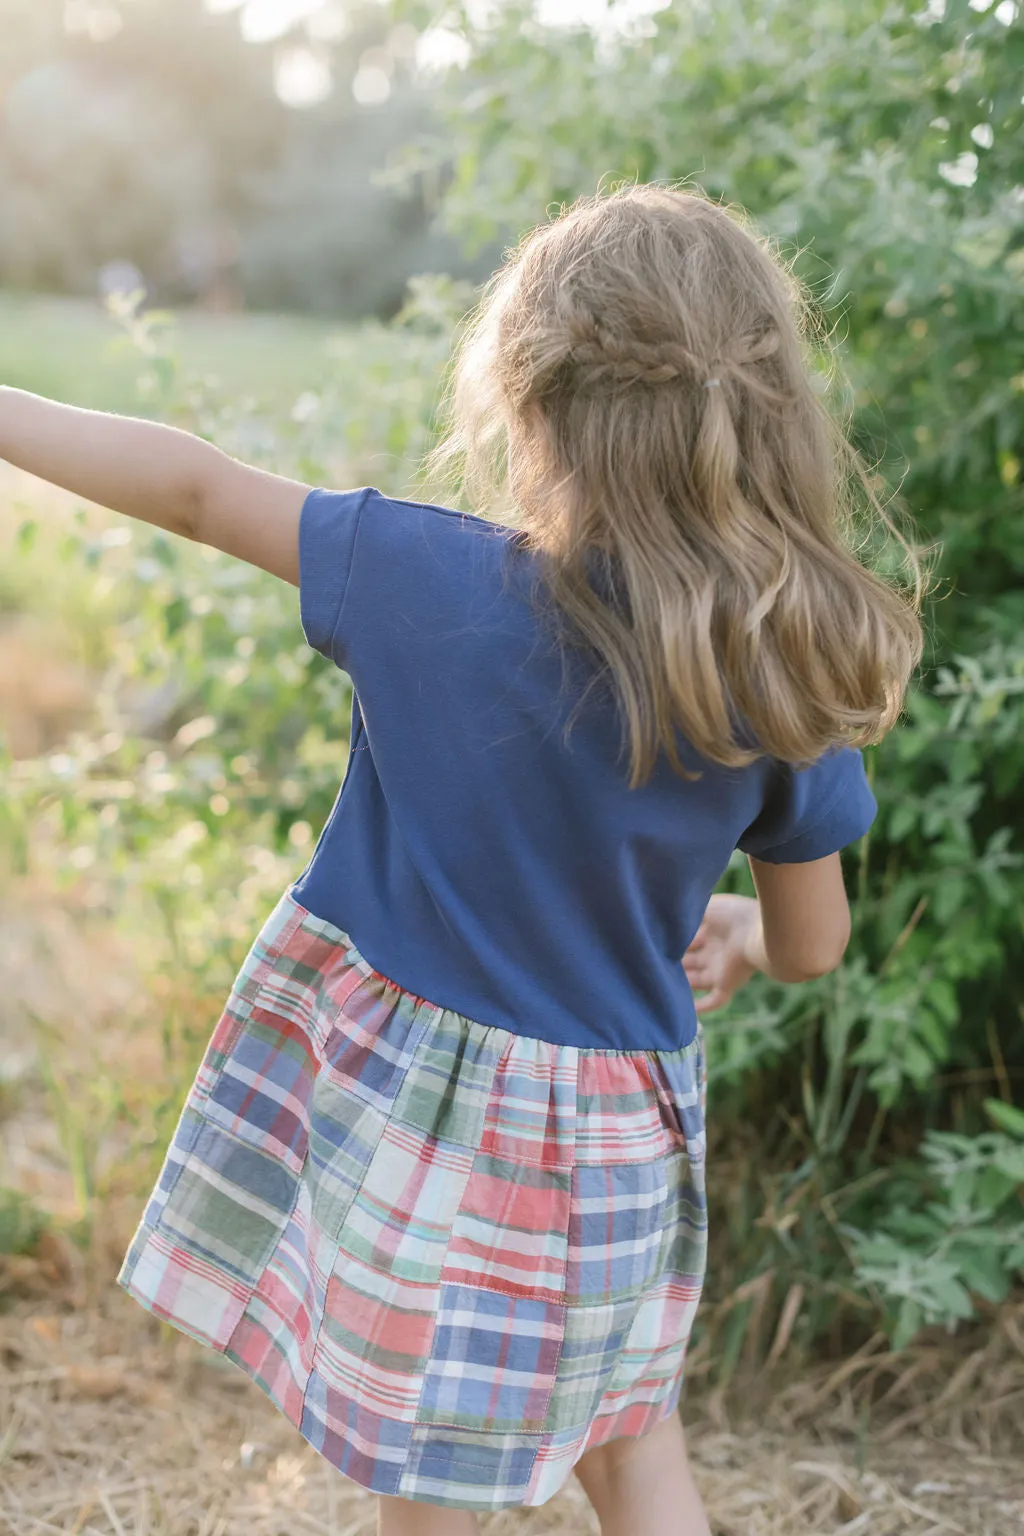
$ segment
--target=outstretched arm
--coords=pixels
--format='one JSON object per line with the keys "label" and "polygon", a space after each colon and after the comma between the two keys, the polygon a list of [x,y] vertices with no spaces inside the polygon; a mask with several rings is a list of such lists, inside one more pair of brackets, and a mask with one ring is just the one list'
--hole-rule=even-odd
{"label": "outstretched arm", "polygon": [[298,518],[309,487],[243,464],[196,436],[166,425],[71,407],[11,388],[0,387],[0,458],[95,503],[234,555],[298,585]]}

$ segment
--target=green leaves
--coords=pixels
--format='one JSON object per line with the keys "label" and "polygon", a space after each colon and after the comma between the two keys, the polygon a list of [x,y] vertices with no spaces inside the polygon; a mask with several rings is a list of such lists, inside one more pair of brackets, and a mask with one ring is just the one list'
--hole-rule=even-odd
{"label": "green leaves", "polygon": [[990,1099],[985,1102],[985,1109],[990,1119],[997,1127],[1024,1142],[1024,1111],[999,1100]]}
{"label": "green leaves", "polygon": [[[1016,978],[1024,964],[1024,806],[1018,789],[1024,777],[1024,498],[1024,404],[1020,160],[1024,30],[1006,5],[979,11],[963,0],[916,10],[877,0],[744,0],[663,8],[641,34],[592,39],[562,30],[542,32],[519,1],[491,8],[485,27],[460,16],[473,50],[466,72],[450,76],[442,155],[454,155],[455,179],[445,206],[449,225],[475,239],[518,234],[555,206],[617,178],[693,178],[713,195],[743,204],[794,259],[819,300],[855,400],[853,436],[943,554],[928,628],[929,658],[902,725],[871,756],[880,817],[857,863],[856,933],[841,975],[800,990],[755,986],[708,1024],[714,1114],[734,1128],[756,1110],[765,1145],[781,1149],[766,1181],[804,1178],[830,1200],[858,1179],[886,1176],[858,1217],[856,1286],[883,1309],[898,1345],[929,1321],[953,1325],[971,1315],[975,1298],[1003,1296],[1024,1236],[1016,1222],[1021,1112],[987,1099],[995,1073],[1024,1069],[1024,1033]],[[825,1280],[850,1283],[850,1256],[806,1225],[792,1228],[793,1261]],[[920,1155],[890,1176],[894,1156],[920,1143]],[[763,1265],[763,1245],[743,1261]],[[941,1139],[955,1125],[963,1142]]]}
{"label": "green leaves", "polygon": [[996,1132],[973,1137],[932,1132],[922,1142],[923,1163],[909,1171],[915,1204],[906,1204],[906,1190],[900,1190],[894,1203],[880,1211],[878,1229],[872,1232],[850,1229],[858,1283],[877,1292],[884,1301],[895,1347],[903,1347],[923,1325],[938,1324],[951,1328],[975,1314],[975,1297],[995,1305],[1005,1300],[1024,1263],[1024,1207],[1019,1196],[1024,1180],[1024,1145]]}

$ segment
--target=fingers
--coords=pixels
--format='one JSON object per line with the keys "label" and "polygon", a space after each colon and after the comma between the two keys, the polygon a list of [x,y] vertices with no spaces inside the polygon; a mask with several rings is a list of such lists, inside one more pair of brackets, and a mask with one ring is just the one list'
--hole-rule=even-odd
{"label": "fingers", "polygon": [[684,959],[683,968],[692,990],[704,994],[701,998],[695,998],[695,1007],[698,1014],[712,1011],[725,1005],[731,999],[732,991],[723,986],[716,977],[710,964],[706,961]]}
{"label": "fingers", "polygon": [[709,967],[704,963],[697,961],[688,963],[684,960],[683,969],[691,986],[699,990],[706,990],[714,983],[714,977]]}

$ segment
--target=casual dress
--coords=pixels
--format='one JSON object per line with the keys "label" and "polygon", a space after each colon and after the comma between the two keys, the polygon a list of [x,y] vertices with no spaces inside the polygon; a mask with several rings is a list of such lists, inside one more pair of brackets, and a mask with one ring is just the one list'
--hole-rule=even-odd
{"label": "casual dress", "polygon": [[780,863],[820,858],[863,834],[875,811],[859,754],[841,751],[800,772],[763,760],[739,772],[695,761],[692,779],[659,765],[648,786],[628,790],[615,704],[550,630],[533,563],[511,532],[445,510],[362,493],[311,492],[300,519],[300,608],[309,643],[351,673],[355,694],[346,780],[308,868],[273,912],[245,962],[202,1063],[119,1281],[145,1307],[238,1364],[331,1463],[371,1491],[478,1510],[543,1503],[563,1484],[584,1450],[616,1437],[642,1435],[675,1409],[706,1260],[704,1049],[681,959],[734,847]]}

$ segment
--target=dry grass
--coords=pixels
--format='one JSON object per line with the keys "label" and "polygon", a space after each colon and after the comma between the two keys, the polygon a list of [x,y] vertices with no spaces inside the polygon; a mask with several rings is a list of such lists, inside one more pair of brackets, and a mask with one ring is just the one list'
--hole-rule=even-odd
{"label": "dry grass", "polygon": [[[102,1283],[63,1244],[53,1242],[38,1260],[19,1260],[6,1276],[23,1294],[0,1322],[0,1528],[10,1536],[299,1536],[302,1532],[368,1536],[374,1529],[374,1500],[323,1462],[244,1377],[221,1359],[156,1325],[113,1285],[109,1269]],[[874,1347],[829,1376],[785,1388],[756,1428],[698,1403],[688,1413],[693,1460],[717,1536],[941,1536],[1017,1536],[1024,1527],[1024,1464],[1015,1445],[1008,1390],[1020,1404],[1024,1358],[1018,1351],[1022,1318],[1008,1313],[980,1350],[923,1348],[895,1361]],[[496,1515],[483,1523],[487,1536],[585,1533],[597,1530],[576,1483],[539,1511]],[[886,1419],[869,1438],[857,1435],[867,1378],[889,1382]]]}

